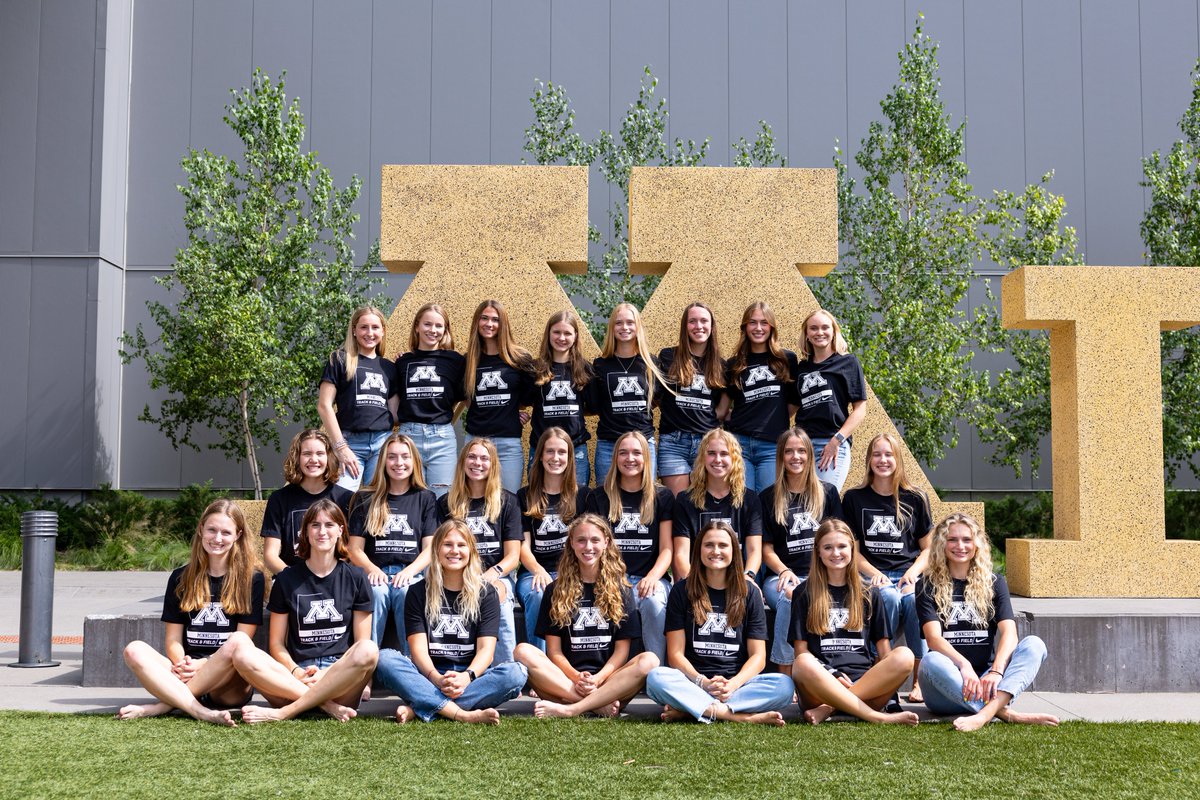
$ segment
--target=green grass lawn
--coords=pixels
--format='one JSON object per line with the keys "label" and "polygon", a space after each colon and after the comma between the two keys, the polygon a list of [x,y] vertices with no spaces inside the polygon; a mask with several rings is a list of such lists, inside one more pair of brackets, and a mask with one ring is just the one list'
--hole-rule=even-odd
{"label": "green grass lawn", "polygon": [[497,729],[442,723],[400,725],[368,717],[345,724],[317,718],[256,728],[219,729],[179,717],[120,723],[107,717],[5,712],[0,713],[0,797],[247,798],[289,797],[504,798],[572,797],[791,798],[826,797],[864,799],[909,797],[964,798],[1046,797],[1051,798],[1167,797],[1173,800],[1200,796],[1200,726],[1192,724],[1065,724],[1057,730],[992,725],[973,735],[957,734],[944,724],[923,724],[917,729],[876,728],[856,723],[830,723],[815,729],[794,723],[780,730],[734,725],[669,725],[639,721],[505,719]]}

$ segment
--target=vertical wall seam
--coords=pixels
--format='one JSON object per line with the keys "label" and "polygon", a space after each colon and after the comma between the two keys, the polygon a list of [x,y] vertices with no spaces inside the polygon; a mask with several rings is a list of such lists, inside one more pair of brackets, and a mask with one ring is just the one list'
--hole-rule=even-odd
{"label": "vertical wall seam", "polygon": [[1082,175],[1082,192],[1083,214],[1085,228],[1084,235],[1084,253],[1088,251],[1087,235],[1089,230],[1087,212],[1088,207],[1087,196],[1087,172],[1088,162],[1086,128],[1086,92],[1084,72],[1084,41],[1083,18],[1083,5],[1082,0],[1078,0],[1079,16],[1079,41],[1080,51],[1079,74],[1080,79],[1081,147],[1083,164]]}

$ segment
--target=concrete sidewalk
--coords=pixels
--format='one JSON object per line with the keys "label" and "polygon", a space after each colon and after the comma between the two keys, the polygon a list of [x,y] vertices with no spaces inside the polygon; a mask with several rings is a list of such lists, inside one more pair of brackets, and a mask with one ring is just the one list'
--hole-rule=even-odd
{"label": "concrete sidewalk", "polygon": [[[150,695],[142,689],[81,688],[83,620],[88,614],[160,614],[167,572],[56,572],[52,658],[61,662],[60,666],[28,669],[8,667],[17,660],[20,616],[20,572],[0,572],[0,639],[0,709],[57,712],[114,713],[120,706],[132,702],[150,702]],[[1014,706],[1018,711],[1054,713],[1062,720],[1200,722],[1200,694],[1070,694],[1029,691]],[[390,716],[397,702],[394,698],[377,697],[362,707],[366,715]],[[652,718],[659,709],[643,696],[629,706],[631,716]],[[503,714],[531,715],[532,701],[524,698],[505,704]],[[794,708],[784,715],[791,721],[799,717]],[[922,718],[934,719],[924,712]]]}

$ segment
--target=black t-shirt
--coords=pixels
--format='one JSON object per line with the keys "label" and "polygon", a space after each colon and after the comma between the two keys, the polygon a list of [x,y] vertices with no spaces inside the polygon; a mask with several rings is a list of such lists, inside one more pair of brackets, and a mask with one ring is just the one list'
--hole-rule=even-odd
{"label": "black t-shirt", "polygon": [[465,368],[465,357],[455,350],[418,350],[402,354],[396,361],[399,402],[398,421],[441,425],[450,423],[457,403],[464,399],[463,390],[463,379]]}
{"label": "black t-shirt", "polygon": [[604,441],[615,441],[621,434],[631,431],[641,431],[648,439],[654,436],[653,420],[647,402],[649,385],[645,363],[639,353],[631,358],[601,357],[593,362],[594,376],[587,387],[586,404],[589,413],[598,414],[597,438]]}
{"label": "black t-shirt", "polygon": [[611,657],[617,640],[638,638],[641,634],[640,617],[629,588],[623,591],[624,618],[619,625],[604,617],[594,603],[594,584],[582,583],[582,598],[570,624],[564,627],[551,622],[550,613],[556,581],[547,588],[540,609],[535,631],[538,637],[556,636],[560,638],[562,652],[568,661],[577,671],[595,673],[602,669]]}
{"label": "black t-shirt", "polygon": [[609,497],[602,488],[591,492],[588,499],[588,510],[604,518],[612,526],[614,543],[621,552],[626,565],[627,574],[633,577],[643,577],[652,570],[660,553],[660,526],[662,522],[673,520],[674,498],[671,491],[661,486],[655,486],[655,517],[649,525],[643,523],[640,516],[642,496],[640,492],[627,492],[619,489],[622,505],[620,519],[615,523],[611,522]]}
{"label": "black t-shirt", "polygon": [[789,426],[789,404],[795,403],[794,378],[797,368],[796,354],[789,350],[784,351],[789,371],[789,378],[786,382],[769,367],[769,353],[749,353],[746,367],[737,376],[727,369],[726,376],[727,391],[732,401],[732,414],[725,427],[731,432],[757,439],[773,441]]}
{"label": "black t-shirt", "polygon": [[[714,414],[724,390],[708,388],[702,368],[701,358],[690,355],[693,366],[693,382],[685,387],[669,382],[666,388],[656,390],[655,397],[660,403],[659,434],[678,432],[701,435],[721,425]],[[675,348],[666,348],[661,351],[658,357],[659,368],[665,378],[668,374],[675,359]]]}
{"label": "black t-shirt", "polygon": [[[515,495],[507,490],[502,490],[501,510],[497,521],[488,520],[485,516],[485,504],[483,498],[471,499],[469,506],[467,517],[464,521],[474,536],[484,570],[489,569],[497,564],[503,557],[503,541],[523,541],[523,534],[519,504]],[[448,494],[438,498],[438,519],[443,522],[450,518]]]}
{"label": "black t-shirt", "polygon": [[765,541],[772,543],[775,553],[796,576],[803,578],[809,574],[816,530],[825,519],[842,517],[841,501],[836,487],[826,482],[821,482],[824,492],[823,516],[820,520],[814,519],[811,513],[802,509],[798,494],[790,494],[784,525],[775,519],[775,485],[766,487],[760,493]]}
{"label": "black t-shirt", "polygon": [[857,537],[863,556],[879,571],[907,570],[920,554],[919,539],[928,534],[932,525],[928,504],[924,496],[910,490],[900,490],[900,501],[908,510],[904,526],[899,525],[893,497],[878,494],[869,486],[848,490],[842,500],[844,519]]}
{"label": "black t-shirt", "polygon": [[687,538],[691,543],[707,523],[716,520],[723,520],[730,524],[742,545],[743,557],[746,553],[745,540],[750,537],[761,537],[763,533],[763,515],[758,495],[751,491],[745,491],[741,507],[734,507],[732,493],[718,500],[706,492],[704,508],[697,508],[686,490],[677,495],[674,510],[673,537]]}
{"label": "black t-shirt", "polygon": [[[527,486],[518,490],[517,497],[521,512],[522,532],[530,534],[530,548],[537,562],[549,573],[557,572],[559,559],[567,545],[567,533],[569,520],[563,520],[559,510],[560,494],[547,494],[547,505],[544,515],[540,518],[534,518],[528,515]],[[576,516],[584,513],[589,491],[585,488],[577,489],[575,511]]]}
{"label": "black t-shirt", "polygon": [[672,588],[667,603],[665,631],[683,630],[685,634],[685,657],[700,674],[706,677],[722,676],[728,678],[737,674],[748,659],[748,639],[767,640],[767,629],[763,598],[757,586],[748,581],[748,593],[744,618],[741,625],[735,628],[729,628],[725,611],[725,590],[707,589],[712,608],[703,624],[696,623],[688,598],[686,582],[678,582]]}
{"label": "black t-shirt", "polygon": [[265,538],[281,539],[281,559],[289,566],[302,562],[297,554],[303,518],[309,507],[321,499],[329,499],[336,503],[344,514],[348,514],[353,493],[341,486],[330,484],[318,494],[310,494],[299,484],[288,484],[271,494],[267,502],[261,534]]}
{"label": "black t-shirt", "polygon": [[800,361],[797,368],[796,386],[799,406],[794,422],[815,439],[829,439],[841,428],[847,417],[849,403],[867,400],[865,380],[861,366],[854,355],[836,353],[818,364],[808,360]]}
{"label": "black t-shirt", "polygon": [[475,658],[478,638],[483,636],[498,637],[500,613],[500,604],[495,588],[490,584],[485,584],[480,600],[479,616],[473,621],[468,623],[458,611],[459,591],[444,589],[438,624],[431,626],[426,615],[426,592],[424,587],[406,594],[404,616],[407,635],[426,633],[429,656],[439,673],[455,668],[466,668]]}
{"label": "black t-shirt", "polygon": [[469,406],[466,419],[466,432],[475,436],[508,437],[519,437],[523,427],[519,418],[519,410],[528,386],[533,383],[530,372],[510,366],[498,355],[483,354],[479,358],[474,379],[475,391]]}
{"label": "black t-shirt", "polygon": [[273,613],[286,614],[288,618],[287,650],[297,662],[321,657],[342,655],[353,642],[353,611],[371,612],[373,608],[372,591],[364,570],[343,561],[337,561],[333,570],[324,577],[317,577],[303,561],[282,571],[274,580],[267,608]]}
{"label": "black t-shirt", "polygon": [[526,394],[522,404],[532,406],[529,445],[533,452],[543,432],[550,427],[561,427],[572,439],[574,445],[584,444],[590,437],[584,418],[584,398],[587,387],[578,388],[572,383],[570,365],[565,363],[551,363],[552,378],[539,386],[531,380],[526,384]]}
{"label": "black t-shirt", "polygon": [[179,567],[170,574],[165,592],[161,620],[167,623],[180,624],[184,626],[182,641],[185,655],[195,658],[207,658],[217,651],[240,624],[261,625],[264,594],[264,575],[255,570],[252,580],[250,603],[250,612],[246,614],[225,614],[220,599],[224,577],[208,576],[210,601],[204,608],[189,612],[181,610],[177,589],[185,567]]}
{"label": "black t-shirt", "polygon": [[939,615],[932,587],[928,580],[922,578],[917,582],[915,602],[918,619],[923,627],[926,622],[937,621],[941,624],[943,638],[960,654],[969,660],[977,675],[981,676],[993,661],[998,621],[1015,619],[1005,577],[993,574],[994,604],[993,613],[989,619],[983,621],[964,600],[966,580],[953,579],[952,606],[949,619],[943,618]]}
{"label": "black t-shirt", "polygon": [[828,623],[831,632],[821,634],[808,630],[807,620],[810,603],[807,591],[802,587],[795,591],[792,604],[791,641],[803,640],[811,654],[831,669],[841,671],[856,681],[871,668],[873,662],[869,645],[892,636],[877,588],[864,589],[871,594],[870,609],[872,613],[867,615],[867,604],[864,599],[864,624],[862,630],[852,631],[845,628],[848,621],[847,586],[829,586],[831,601]]}
{"label": "black t-shirt", "polygon": [[408,492],[398,495],[387,494],[388,513],[382,534],[377,537],[367,529],[371,497],[370,492],[361,492],[356,495],[349,521],[350,535],[364,537],[364,553],[371,562],[381,568],[389,566],[406,566],[412,563],[420,553],[423,537],[432,537],[438,525],[437,498],[431,490],[411,488]]}
{"label": "black t-shirt", "polygon": [[335,388],[336,419],[342,432],[377,431],[390,431],[394,423],[393,416],[387,405],[388,398],[397,394],[396,368],[394,363],[376,356],[370,357],[358,356],[356,378],[352,381],[346,378],[346,354],[340,349],[326,363],[320,382],[332,384]]}

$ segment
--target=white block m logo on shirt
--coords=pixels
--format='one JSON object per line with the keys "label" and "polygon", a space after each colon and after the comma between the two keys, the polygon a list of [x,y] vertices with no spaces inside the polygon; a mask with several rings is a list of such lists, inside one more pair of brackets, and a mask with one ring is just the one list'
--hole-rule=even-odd
{"label": "white block m logo on shirt", "polygon": [[722,634],[727,638],[736,638],[737,634],[735,630],[729,628],[726,613],[708,612],[706,621],[699,630],[697,635],[702,635],[713,636]]}
{"label": "white block m logo on shirt", "polygon": [[488,371],[482,372],[477,387],[477,391],[483,391],[489,389],[508,389],[507,385],[502,379],[500,370]]}
{"label": "white block m logo on shirt", "polygon": [[873,521],[866,533],[867,536],[878,538],[884,536],[889,536],[893,538],[899,538],[901,533],[896,524],[894,517],[890,516],[874,516]]}
{"label": "white block m logo on shirt", "polygon": [[442,613],[439,617],[438,623],[431,636],[437,638],[446,638],[452,636],[462,639],[468,639],[469,635],[462,616],[461,615],[447,614]]}
{"label": "white block m logo on shirt", "polygon": [[223,612],[223,608],[219,602],[211,602],[197,613],[193,618],[193,624],[214,624],[218,626],[229,627],[229,620]]}
{"label": "white block m logo on shirt", "polygon": [[606,630],[609,628],[609,623],[603,616],[599,608],[592,607],[585,607],[580,608],[572,628],[576,630],[581,630],[585,628],[592,628]]}
{"label": "white block m logo on shirt", "polygon": [[761,381],[774,381],[776,377],[772,370],[767,366],[760,365],[751,367],[744,384],[748,386],[753,385]]}
{"label": "white block m logo on shirt", "polygon": [[303,619],[304,623],[310,624],[320,620],[327,620],[337,622],[343,620],[343,616],[339,613],[334,604],[334,599],[322,599],[310,601],[310,609]]}
{"label": "white block m logo on shirt", "polygon": [[644,392],[636,377],[618,377],[617,384],[613,392],[613,397],[620,397],[629,394],[644,395]]}
{"label": "white block m logo on shirt", "polygon": [[413,369],[410,374],[410,381],[413,382],[423,381],[440,382],[440,377],[435,367],[426,365],[428,366],[418,366]]}
{"label": "white block m logo on shirt", "polygon": [[363,375],[363,378],[360,389],[365,390],[387,391],[387,388],[384,382],[384,375],[373,372],[368,372]]}

